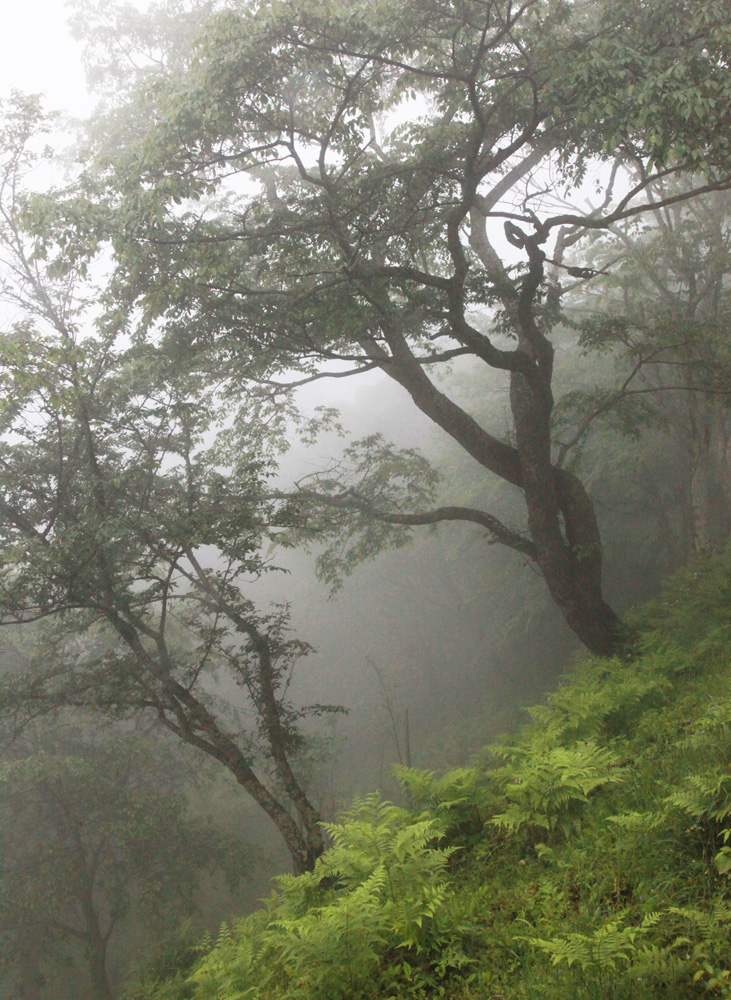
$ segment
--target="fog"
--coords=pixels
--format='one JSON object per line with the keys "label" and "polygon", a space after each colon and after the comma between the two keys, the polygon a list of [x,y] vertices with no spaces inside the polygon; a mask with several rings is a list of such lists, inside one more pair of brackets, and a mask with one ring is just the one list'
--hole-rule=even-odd
{"label": "fog", "polygon": [[13,88],[28,93],[43,93],[50,109],[62,110],[78,117],[90,112],[94,101],[87,91],[85,73],[81,60],[82,48],[70,35],[68,23],[71,12],[69,4],[55,0],[28,0],[24,3],[9,5],[3,13],[3,35],[0,44],[0,95],[6,97]]}
{"label": "fog", "polygon": [[[114,313],[119,286],[103,301],[93,268],[113,269],[107,240],[86,271],[86,247],[64,244],[61,265],[46,257],[35,232],[16,237],[25,216],[15,205],[3,216],[3,239],[10,246],[3,309],[10,299],[19,313],[4,314],[0,522],[3,524],[3,630],[0,632],[0,1000],[112,1000],[148,961],[163,966],[175,949],[251,910],[270,889],[272,877],[311,870],[329,839],[321,824],[334,822],[358,795],[374,793],[408,806],[393,769],[398,765],[442,771],[471,761],[549,695],[581,646],[552,599],[530,540],[521,476],[496,478],[415,404],[411,394],[381,372],[325,377],[304,384],[291,398],[305,417],[335,407],[342,432],[328,428],[304,445],[294,421],[273,469],[253,449],[267,452],[266,420],[251,420],[251,454],[245,433],[221,443],[238,421],[233,407],[221,414],[240,387],[226,366],[231,342],[208,356],[195,338],[219,302],[173,304],[139,336],[135,325],[144,311],[135,301],[124,320]],[[635,360],[625,340],[591,343],[581,313],[618,308],[617,284],[602,285],[595,302],[580,287],[550,334],[556,348],[554,453],[583,425],[561,476],[581,476],[603,538],[605,602],[620,615],[657,593],[663,574],[729,535],[727,407],[703,385],[676,386],[645,409],[606,403]],[[311,505],[297,524],[297,501],[324,470],[335,468],[351,443],[380,435],[398,454],[416,451],[439,473],[432,506],[463,505],[498,517],[527,547],[496,545],[488,528],[467,520],[399,528],[358,558],[343,559],[337,584],[323,578],[323,553],[351,543],[349,534],[317,513],[350,508]],[[29,2],[6,19],[0,91],[45,92],[47,104],[83,118],[95,105],[85,89],[79,48],[64,29],[68,11],[55,2]],[[518,455],[506,372],[461,356],[442,366],[431,384],[479,427]],[[502,218],[492,221],[507,276],[530,285],[519,268],[530,240],[511,242]],[[652,297],[633,271],[621,290],[640,330]],[[162,301],[179,274],[165,258],[141,286]],[[425,352],[439,343],[450,356],[457,341],[429,327],[419,348],[421,372],[433,361]],[[471,320],[480,332],[505,319],[489,294]],[[106,309],[108,327],[73,327],[75,294],[78,312]],[[724,379],[725,355],[702,348],[703,373]],[[589,169],[575,196],[607,183],[607,165]],[[565,505],[555,514],[563,550],[575,556]],[[616,249],[593,243],[585,257],[599,269]],[[168,249],[165,238],[138,241],[138,254]],[[247,404],[268,380],[258,372],[243,392]],[[502,331],[491,346],[508,355],[517,341]],[[82,220],[80,241],[93,243],[96,218]],[[601,562],[601,551],[587,550],[573,561]],[[269,205],[255,198],[248,209],[255,220]],[[707,205],[712,220],[729,218],[730,210]],[[169,214],[178,223],[185,216],[179,196]],[[660,381],[651,373],[640,384],[649,395]],[[698,499],[699,467],[706,473],[703,504]],[[388,301],[399,306],[408,298],[402,287]],[[109,125],[111,135],[125,136],[125,122]],[[361,501],[374,524],[382,512]],[[605,272],[584,267],[580,282]],[[720,275],[717,302],[728,289]]]}
{"label": "fog", "polygon": [[[296,665],[289,693],[296,705],[333,704],[348,711],[304,724],[311,745],[301,775],[309,797],[325,821],[333,821],[355,796],[377,790],[400,802],[400,790],[390,770],[397,763],[438,770],[468,763],[482,746],[517,723],[521,708],[543,698],[578,645],[545,592],[544,584],[519,555],[488,544],[477,525],[449,524],[433,529],[417,527],[407,548],[386,552],[358,567],[335,594],[315,576],[316,543],[310,552],[275,548],[269,559],[284,572],[269,572],[250,585],[250,595],[260,609],[281,601],[291,605],[291,633],[315,648]],[[337,406],[348,437],[328,434],[306,449],[292,433],[290,449],[282,458],[277,481],[284,488],[335,459],[350,440],[380,432],[400,447],[421,449],[445,475],[444,493],[474,499],[476,465],[414,409],[405,393],[386,379],[369,374],[361,379],[319,381],[299,392],[304,412],[319,406]],[[211,877],[202,872],[190,908],[191,927],[215,929],[220,921],[253,909],[274,875],[289,869],[289,859],[275,828],[231,779],[193,751],[185,750],[186,769],[178,779],[191,816],[207,817],[216,829],[234,837],[251,859],[238,885],[229,889],[221,872]],[[110,942],[107,961],[110,983],[122,984],[137,958],[147,954],[150,924],[143,912],[133,907]],[[481,401],[486,423],[500,428],[506,400],[500,376]],[[81,973],[74,960],[74,971],[54,979],[54,998],[82,998]],[[446,377],[442,387],[455,394],[469,395],[475,382],[475,370],[463,365]],[[240,686],[219,674],[208,687],[217,699],[244,707]],[[179,904],[157,911],[155,936],[163,939],[187,911]],[[632,592],[637,567],[630,565],[615,583],[615,598],[628,604],[645,594]],[[515,513],[513,491],[505,488],[491,496],[492,508],[509,517]],[[74,951],[61,941],[51,967],[73,958]],[[15,640],[22,661],[28,644],[23,630]],[[5,832],[8,851],[18,830],[11,822]],[[17,669],[18,657],[6,658],[6,669]],[[173,740],[163,738],[171,753],[178,753]],[[12,978],[5,997],[16,997]]]}
{"label": "fog", "polygon": [[[295,704],[336,704],[348,711],[306,724],[311,744],[303,778],[310,798],[325,820],[334,820],[356,795],[380,789],[387,798],[401,798],[390,769],[399,762],[436,770],[467,763],[485,742],[514,725],[520,706],[536,700],[549,687],[575,643],[542,591],[541,582],[514,556],[486,543],[480,529],[472,525],[445,525],[436,530],[416,529],[409,547],[385,553],[356,569],[335,595],[315,575],[316,546],[311,553],[276,548],[269,558],[286,572],[270,572],[250,586],[250,597],[264,610],[270,602],[290,603],[292,633],[315,648],[296,665],[290,691]],[[187,770],[178,776],[178,793],[187,795],[191,816],[209,817],[216,828],[236,837],[252,859],[236,889],[227,888],[220,873],[213,880],[202,872],[191,911],[192,927],[215,929],[222,919],[253,909],[272,875],[289,869],[288,857],[275,828],[232,780],[190,749],[184,755]],[[337,405],[349,438],[384,433],[400,447],[419,448],[443,465],[452,485],[457,474],[469,481],[471,462],[460,459],[447,438],[415,415],[404,393],[371,374],[362,380],[319,381],[301,393],[303,409]],[[123,982],[134,956],[146,954],[149,925],[143,912],[133,907],[111,940],[106,961],[111,984]],[[336,458],[348,440],[332,434],[304,449],[293,435],[291,448],[283,458],[277,481],[285,485]],[[80,998],[83,975],[74,960],[72,973],[54,978],[54,997]],[[5,658],[5,669],[18,669],[30,651],[25,629],[5,635],[18,652]],[[216,698],[243,707],[239,685],[221,675],[211,682]],[[179,905],[158,912],[156,935],[163,937],[186,913]],[[73,958],[75,952],[59,939],[57,955],[49,968]],[[6,849],[12,854],[18,819],[5,825]],[[11,740],[8,753],[24,755],[23,745]],[[171,753],[178,753],[173,740],[161,736]],[[500,392],[496,389],[492,405],[503,408]],[[68,918],[73,924],[73,902],[69,896]],[[11,977],[6,997],[16,997]],[[530,616],[520,609],[532,605]]]}

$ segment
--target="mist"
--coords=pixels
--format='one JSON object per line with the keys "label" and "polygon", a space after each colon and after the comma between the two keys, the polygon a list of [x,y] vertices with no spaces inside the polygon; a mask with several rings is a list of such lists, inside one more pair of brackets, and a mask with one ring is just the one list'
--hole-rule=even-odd
{"label": "mist", "polygon": [[[344,902],[329,939],[349,960],[299,957],[272,970],[295,990],[336,977],[335,997],[472,995],[471,974],[491,939],[478,889],[467,917],[439,917],[447,879],[468,880],[504,856],[506,900],[527,868],[538,884],[556,857],[567,914],[586,906],[575,856],[561,861],[589,808],[635,764],[612,740],[635,739],[633,713],[679,684],[663,647],[658,668],[590,727],[579,703],[574,746],[559,723],[566,690],[586,676],[590,698],[658,642],[655,619],[681,602],[642,612],[670,575],[722,551],[731,535],[731,417],[728,406],[729,154],[712,109],[727,66],[689,14],[670,46],[650,15],[636,38],[611,5],[522,8],[506,28],[498,3],[444,15],[404,0],[382,24],[360,6],[254,7],[236,2],[107,5],[85,0],[72,6],[74,41],[62,34],[58,4],[19,8],[3,63],[0,161],[0,1000],[146,1000],[198,989],[196,974],[221,947],[252,970],[284,926],[302,944],[304,919]],[[627,918],[615,975],[655,919],[641,888],[605,874],[612,886],[577,930],[536,927],[498,945],[530,986],[529,945],[562,960],[558,934],[577,941]],[[350,966],[349,892],[362,892],[371,858],[347,854],[345,827],[361,824],[399,874],[381,894],[380,854],[362,919],[397,900],[396,884],[427,885],[404,931],[363,923],[363,955]],[[703,828],[703,878],[715,893],[726,866],[726,805]],[[540,768],[566,761],[572,790],[558,805],[517,801]],[[679,809],[691,841],[709,807],[678,793],[652,830]],[[598,963],[571,957],[548,984],[563,998]],[[620,853],[631,848],[640,805],[626,804],[616,827]],[[533,905],[529,890],[506,903],[499,935]],[[244,961],[236,949],[262,932],[270,943]],[[496,996],[506,985],[482,969],[476,988]],[[476,41],[476,17],[487,17],[493,42]],[[636,72],[637,46],[647,53],[647,81]],[[695,963],[693,985],[718,970]]]}

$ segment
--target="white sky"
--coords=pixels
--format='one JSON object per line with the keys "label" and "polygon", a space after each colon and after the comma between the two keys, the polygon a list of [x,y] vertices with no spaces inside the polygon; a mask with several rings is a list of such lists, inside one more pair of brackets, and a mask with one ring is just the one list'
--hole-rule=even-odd
{"label": "white sky", "polygon": [[0,97],[6,98],[13,88],[29,93],[46,93],[44,104],[48,110],[64,110],[80,117],[90,111],[94,102],[86,92],[84,75],[80,59],[81,47],[71,38],[67,23],[70,12],[63,0],[5,0],[2,4],[2,33],[0,37]]}

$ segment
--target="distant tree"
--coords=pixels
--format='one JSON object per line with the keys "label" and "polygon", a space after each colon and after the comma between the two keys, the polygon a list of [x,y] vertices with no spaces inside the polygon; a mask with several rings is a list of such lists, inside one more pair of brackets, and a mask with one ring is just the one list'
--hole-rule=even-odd
{"label": "distant tree", "polygon": [[89,725],[79,718],[35,727],[14,743],[0,761],[0,843],[2,851],[0,874],[0,957],[10,989],[14,983],[17,996],[26,996],[34,982],[39,995],[51,996],[43,978],[53,976],[57,948],[87,967],[89,994],[81,977],[76,995],[105,1000],[114,996],[108,973],[108,947],[113,935],[130,915],[157,927],[192,911],[202,877],[223,870],[238,881],[246,870],[242,843],[220,834],[211,824],[188,817],[184,792],[185,782],[179,758],[148,733]]}
{"label": "distant tree", "polygon": [[[714,192],[687,203],[682,200],[641,218],[612,226],[594,241],[590,251],[594,265],[602,269],[611,262],[610,272],[577,300],[574,319],[580,331],[580,345],[585,354],[603,354],[614,362],[614,375],[603,385],[570,393],[561,404],[561,460],[569,460],[574,449],[581,450],[597,427],[608,425],[625,436],[638,436],[653,426],[655,446],[671,448],[681,481],[673,483],[675,496],[667,497],[667,484],[647,481],[659,513],[665,512],[665,543],[669,551],[686,554],[701,551],[728,538],[731,528],[731,356],[729,345],[729,306],[731,302],[731,199],[727,192]],[[659,182],[648,192],[658,202],[686,192],[692,183],[688,178]]]}
{"label": "distant tree", "polygon": [[[514,527],[481,506],[429,508],[427,493],[403,487],[404,458],[375,440],[350,453],[348,463],[302,493],[297,511],[306,520],[314,499],[347,516],[329,523],[348,562],[401,538],[414,525],[455,519],[476,523],[489,538],[521,552],[541,573],[556,605],[581,641],[597,654],[613,653],[624,640],[621,622],[602,592],[602,545],[592,500],[576,474],[557,462],[561,444],[552,437],[554,349],[551,339],[566,284],[594,279],[595,268],[565,258],[581,237],[730,184],[731,28],[726,0],[544,0],[443,3],[400,0],[381,10],[369,0],[331,4],[272,0],[261,4],[229,2],[214,7],[198,42],[176,60],[148,60],[138,89],[120,88],[124,98],[109,121],[107,144],[87,175],[89,202],[103,185],[117,265],[110,316],[140,316],[152,336],[163,336],[170,357],[191,358],[233,378],[245,393],[257,382],[276,396],[303,382],[379,370],[402,386],[416,405],[485,470],[509,484],[522,499],[524,515]],[[511,428],[503,435],[491,433],[439,384],[433,372],[464,355],[505,374],[510,386]],[[83,198],[70,199],[55,220],[74,212],[74,244],[80,259],[97,237]],[[699,181],[656,202],[657,180],[691,173]],[[596,209],[584,207],[588,189],[600,191]],[[362,529],[369,538],[348,547]],[[91,39],[100,51],[98,22]]]}
{"label": "distant tree", "polygon": [[[305,748],[301,717],[333,710],[328,706],[295,707],[287,697],[293,669],[310,647],[288,635],[288,609],[281,605],[261,613],[248,595],[254,581],[271,568],[263,550],[278,517],[267,479],[287,413],[266,424],[244,407],[235,411],[237,430],[216,434],[211,410],[221,402],[199,374],[160,359],[152,349],[118,347],[116,330],[96,336],[82,332],[91,308],[76,275],[65,270],[62,250],[53,258],[22,231],[24,175],[34,161],[31,137],[38,124],[38,109],[23,101],[8,114],[0,220],[0,249],[4,254],[4,299],[20,308],[20,318],[0,339],[0,370],[4,399],[0,430],[0,623],[21,623],[57,617],[53,654],[38,659],[31,669],[7,677],[0,691],[0,711],[19,728],[39,712],[83,705],[120,717],[144,713],[227,768],[278,827],[298,871],[310,867],[324,846],[317,813],[296,775],[296,760]],[[216,695],[215,672],[225,672],[244,697],[238,714]]]}

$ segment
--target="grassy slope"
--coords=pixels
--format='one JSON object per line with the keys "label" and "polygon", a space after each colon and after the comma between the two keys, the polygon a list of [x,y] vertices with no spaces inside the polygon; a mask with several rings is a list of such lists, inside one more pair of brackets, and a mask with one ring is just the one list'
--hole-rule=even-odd
{"label": "grassy slope", "polygon": [[404,811],[369,797],[331,830],[335,843],[311,876],[284,877],[263,910],[222,931],[218,941],[182,952],[173,979],[151,974],[129,992],[129,998],[164,1000],[306,1000],[445,997],[460,1000],[580,1000],[584,998],[731,997],[731,852],[725,845],[731,809],[731,555],[706,561],[672,579],[662,599],[638,615],[643,654],[632,662],[583,660],[547,703],[534,710],[532,724],[501,744],[487,749],[479,766],[437,778],[426,772],[403,772],[414,808]]}

